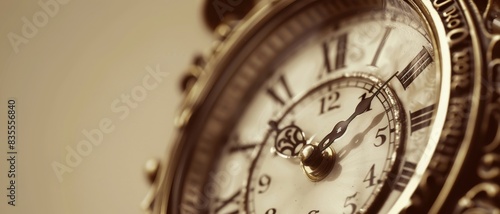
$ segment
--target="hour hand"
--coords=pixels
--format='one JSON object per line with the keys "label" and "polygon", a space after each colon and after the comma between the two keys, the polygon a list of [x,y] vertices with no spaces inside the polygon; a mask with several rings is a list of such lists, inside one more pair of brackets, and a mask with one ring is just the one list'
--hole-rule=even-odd
{"label": "hour hand", "polygon": [[360,97],[361,101],[357,105],[353,114],[349,116],[348,120],[338,122],[334,127],[332,131],[323,138],[320,142],[318,146],[321,151],[322,151],[328,147],[337,139],[344,135],[347,129],[350,122],[356,117],[364,113],[370,109],[371,103],[372,101],[380,92],[399,72],[395,72],[389,79],[383,83],[383,85],[374,92],[371,96],[367,97],[366,92]]}
{"label": "hour hand", "polygon": [[338,122],[334,127],[331,132],[326,135],[320,142],[319,145],[319,150],[323,150],[328,147],[337,139],[344,135],[347,129],[350,122],[356,117],[364,113],[370,109],[371,102],[373,98],[373,95],[367,98],[366,97],[366,93],[361,96],[361,100],[356,107],[354,112],[347,120]]}

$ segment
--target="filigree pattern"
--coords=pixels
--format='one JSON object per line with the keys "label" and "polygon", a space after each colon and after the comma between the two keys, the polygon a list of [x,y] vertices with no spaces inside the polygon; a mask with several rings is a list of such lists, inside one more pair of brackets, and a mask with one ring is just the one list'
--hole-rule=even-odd
{"label": "filigree pattern", "polygon": [[297,125],[292,124],[282,129],[277,129],[277,127],[274,127],[277,133],[275,140],[275,148],[278,153],[286,157],[298,157],[299,154],[302,148],[306,145],[306,141],[305,136],[301,129]]}
{"label": "filigree pattern", "polygon": [[486,75],[487,79],[483,80],[487,91],[486,97],[488,98],[481,136],[484,136],[484,145],[482,149],[482,153],[477,156],[481,157],[477,167],[477,172],[478,182],[461,197],[455,208],[454,213],[500,213],[500,152],[500,56],[500,35],[496,35],[492,34],[492,21],[500,15],[500,4],[496,1],[489,0],[483,11],[479,8],[482,15],[485,28],[488,32],[483,32],[486,38],[490,39],[487,48],[485,61],[487,66]]}
{"label": "filigree pattern", "polygon": [[500,213],[500,209],[498,207],[498,203],[500,200],[500,188],[497,184],[491,183],[480,183],[475,186],[467,192],[465,196],[460,199],[457,206],[454,211],[454,213],[466,214],[467,213]]}
{"label": "filigree pattern", "polygon": [[[413,196],[412,201],[405,211],[409,213],[419,213],[423,210],[430,212],[449,212],[453,209],[453,213],[500,213],[499,205],[500,197],[500,72],[500,35],[494,35],[493,21],[500,16],[499,1],[493,0],[483,1],[433,0],[433,5],[441,17],[441,21],[445,24],[449,24],[452,17],[463,24],[462,29],[468,29],[469,37],[465,37],[457,42],[449,41],[451,55],[460,55],[461,51],[470,53],[469,58],[473,60],[473,56],[482,56],[482,61],[472,60],[466,61],[461,58],[452,62],[451,67],[466,65],[471,69],[463,70],[471,75],[463,79],[461,87],[468,89],[462,91],[452,87],[452,95],[462,94],[465,96],[452,98],[456,101],[462,101],[469,100],[473,89],[481,88],[482,93],[480,98],[481,102],[476,123],[479,131],[474,134],[474,141],[469,145],[475,149],[467,149],[468,155],[464,161],[465,165],[471,163],[472,169],[463,169],[468,172],[462,175],[449,173],[453,165],[457,160],[456,152],[466,146],[465,138],[450,139],[445,135],[441,137],[441,142],[429,165],[429,170],[424,174],[419,187]],[[461,128],[451,131],[468,130],[467,126],[459,121],[453,120],[457,116],[469,118],[466,111],[459,110],[448,114],[448,125]],[[455,176],[460,186],[455,186],[449,190],[450,197],[440,197],[438,201],[435,196],[440,194],[441,189],[449,176]],[[472,84],[474,78],[481,78],[481,85]],[[476,75],[474,68],[483,68],[480,75]],[[457,29],[445,28],[446,32],[450,34]],[[474,21],[464,19],[465,16],[473,17]],[[474,40],[478,41],[479,46],[474,45]],[[451,78],[461,78],[457,75]],[[477,28],[477,32],[470,31]]]}

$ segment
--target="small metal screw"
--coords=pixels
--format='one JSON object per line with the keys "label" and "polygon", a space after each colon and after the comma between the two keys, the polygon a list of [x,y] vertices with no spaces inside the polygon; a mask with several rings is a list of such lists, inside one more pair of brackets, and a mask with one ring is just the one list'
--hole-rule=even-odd
{"label": "small metal screw", "polygon": [[148,159],[150,160],[146,161],[144,168],[147,177],[151,184],[152,183],[153,183],[157,175],[160,164],[158,160],[156,159]]}
{"label": "small metal screw", "polygon": [[496,17],[498,18],[493,19],[492,24],[492,32],[496,34],[500,34],[500,17]]}

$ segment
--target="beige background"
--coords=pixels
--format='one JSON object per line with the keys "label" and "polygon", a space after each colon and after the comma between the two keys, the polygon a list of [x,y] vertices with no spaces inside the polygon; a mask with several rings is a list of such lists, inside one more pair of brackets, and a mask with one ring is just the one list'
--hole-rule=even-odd
{"label": "beige background", "polygon": [[[200,1],[160,0],[139,1],[127,0],[49,0],[31,1],[1,0],[0,5],[0,194],[0,213],[143,213],[139,206],[148,188],[142,169],[144,162],[151,157],[163,157],[173,136],[173,118],[180,101],[179,80],[181,72],[191,60],[192,54],[206,50],[210,43],[210,35],[201,24]],[[7,206],[7,145],[6,138],[7,100],[12,97],[17,101],[17,184],[16,207]],[[68,165],[66,157],[88,138],[82,132],[99,129],[101,121],[108,121],[113,129],[104,134],[100,144],[85,148],[87,153],[73,166]],[[148,84],[157,85],[129,107],[121,101],[122,97],[144,90],[144,77]],[[72,172],[64,172],[59,180],[52,166],[55,162],[66,165]],[[148,66],[167,75],[159,81],[151,77],[147,70]],[[43,8],[38,2],[49,4],[49,10]],[[10,41],[14,37],[23,42],[16,44]],[[36,26],[35,31],[27,25]],[[113,104],[121,110],[112,109]],[[130,111],[126,115],[125,108]]]}

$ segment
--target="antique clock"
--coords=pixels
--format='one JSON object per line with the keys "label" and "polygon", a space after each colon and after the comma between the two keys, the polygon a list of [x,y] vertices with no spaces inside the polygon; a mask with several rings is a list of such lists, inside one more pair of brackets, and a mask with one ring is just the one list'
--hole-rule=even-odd
{"label": "antique clock", "polygon": [[155,213],[257,213],[261,214],[296,213],[500,213],[500,18],[499,1],[445,0],[280,0],[245,1],[229,0],[207,2],[206,15],[218,38],[209,55],[198,57],[183,83],[186,97],[176,122],[179,132],[173,151],[154,170],[152,189],[145,202],[145,207]]}

